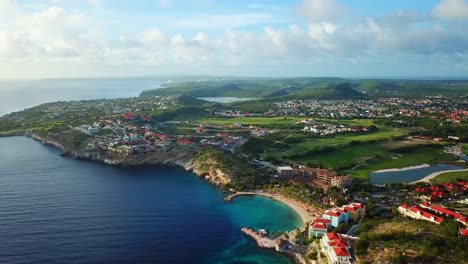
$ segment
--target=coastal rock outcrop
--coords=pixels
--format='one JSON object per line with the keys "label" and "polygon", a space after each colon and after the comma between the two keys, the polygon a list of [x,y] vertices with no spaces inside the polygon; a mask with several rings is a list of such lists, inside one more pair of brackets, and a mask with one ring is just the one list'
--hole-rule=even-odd
{"label": "coastal rock outcrop", "polygon": [[218,185],[226,184],[231,182],[231,177],[225,172],[219,168],[219,164],[215,160],[211,159],[202,160],[198,159],[191,159],[190,162],[185,165],[185,169],[192,171],[197,175],[204,176],[206,180]]}
{"label": "coastal rock outcrop", "polygon": [[[49,133],[42,135],[34,131],[25,131],[23,135],[30,137],[42,143],[56,148],[61,151],[61,155],[68,156],[77,159],[87,160],[106,163],[111,165],[122,166],[157,165],[165,165],[178,166],[188,170],[214,184],[221,185],[231,182],[231,178],[221,167],[217,160],[210,158],[196,157],[197,150],[192,148],[182,148],[174,147],[153,149],[150,151],[133,154],[119,152],[94,144],[92,138],[88,138],[77,140],[77,132],[72,130],[67,130],[59,133]],[[79,138],[84,136],[78,134]]]}

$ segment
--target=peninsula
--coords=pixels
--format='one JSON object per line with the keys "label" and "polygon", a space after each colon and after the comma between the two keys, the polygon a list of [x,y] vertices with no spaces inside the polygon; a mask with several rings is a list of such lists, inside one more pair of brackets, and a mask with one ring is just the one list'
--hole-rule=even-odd
{"label": "peninsula", "polygon": [[[285,79],[247,79],[178,83],[142,93],[140,97],[130,98],[47,103],[0,117],[0,136],[27,136],[57,148],[66,156],[120,166],[161,165],[179,166],[191,171],[228,193],[227,201],[239,195],[261,195],[283,202],[296,211],[302,220],[302,225],[296,230],[282,234],[245,228],[243,232],[261,244],[292,256],[299,263],[309,263],[327,258],[331,264],[340,253],[349,263],[382,259],[392,261],[397,256],[411,262],[427,258],[431,248],[430,243],[440,237],[424,233],[425,245],[406,243],[405,248],[412,254],[397,255],[400,236],[410,236],[410,242],[422,236],[417,231],[396,229],[400,222],[410,222],[396,213],[401,204],[416,204],[426,198],[410,185],[398,184],[374,186],[369,183],[368,172],[392,170],[396,168],[411,169],[415,165],[445,163],[467,167],[463,160],[468,140],[468,107],[467,86],[448,81],[427,83],[415,81],[346,80],[339,78],[289,78]],[[465,210],[460,201],[468,194],[467,186],[462,179],[453,178],[443,191],[427,197],[428,201]],[[463,239],[466,226],[460,213],[460,218],[444,220],[446,224],[435,227],[423,227],[432,232],[442,232],[447,240],[442,246],[447,247],[467,245]],[[231,97],[252,99],[229,102],[204,101],[205,97]],[[431,95],[413,88],[415,84],[431,86]],[[447,251],[435,258],[433,264],[452,258]],[[380,255],[379,250],[384,240],[392,254]],[[383,226],[393,232],[388,241],[382,235]],[[432,188],[424,184],[417,188]],[[463,251],[458,257],[468,257]],[[327,246],[338,243],[341,247]]]}

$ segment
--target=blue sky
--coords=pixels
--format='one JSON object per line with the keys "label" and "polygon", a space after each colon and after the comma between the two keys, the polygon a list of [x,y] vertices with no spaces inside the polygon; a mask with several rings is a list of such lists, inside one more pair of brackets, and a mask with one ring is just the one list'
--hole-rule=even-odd
{"label": "blue sky", "polygon": [[467,76],[468,68],[468,0],[394,0],[390,1],[362,0],[278,0],[274,1],[222,0],[40,0],[0,0],[0,68],[0,79],[68,77],[135,76],[191,74],[245,76],[330,76],[353,77],[412,77]]}

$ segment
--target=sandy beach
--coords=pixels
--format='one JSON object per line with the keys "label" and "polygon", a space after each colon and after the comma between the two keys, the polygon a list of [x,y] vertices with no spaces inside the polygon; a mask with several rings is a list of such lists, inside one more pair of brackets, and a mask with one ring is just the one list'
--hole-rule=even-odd
{"label": "sandy beach", "polygon": [[412,184],[420,182],[430,182],[430,180],[436,177],[441,174],[451,172],[457,172],[468,171],[468,169],[461,169],[459,170],[449,170],[436,172],[432,173],[421,179],[417,181],[411,182],[409,183]]}
{"label": "sandy beach", "polygon": [[421,164],[421,165],[405,167],[403,168],[396,168],[386,169],[374,171],[371,173],[376,173],[391,172],[408,171],[406,170],[418,169],[427,167],[431,167],[430,166],[429,164]]}
{"label": "sandy beach", "polygon": [[230,200],[236,196],[245,195],[260,195],[266,197],[268,197],[281,202],[287,205],[294,210],[295,210],[300,217],[302,222],[302,226],[307,222],[311,221],[315,218],[312,214],[318,214],[320,213],[318,209],[311,206],[293,200],[285,197],[281,195],[262,192],[238,192],[229,196],[228,196],[226,200]]}

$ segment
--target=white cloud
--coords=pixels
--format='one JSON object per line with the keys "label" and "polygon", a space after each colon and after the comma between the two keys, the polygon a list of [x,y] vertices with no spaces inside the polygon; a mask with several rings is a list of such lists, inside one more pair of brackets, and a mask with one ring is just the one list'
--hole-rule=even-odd
{"label": "white cloud", "polygon": [[145,44],[161,44],[165,39],[163,33],[158,29],[151,29],[141,33],[137,36],[138,40]]}
{"label": "white cloud", "polygon": [[339,4],[336,0],[303,0],[303,2],[297,7],[297,11],[299,15],[305,18],[310,21],[320,21],[318,22],[327,21],[332,21],[340,19],[345,15],[345,8]]}
{"label": "white cloud", "polygon": [[15,2],[11,0],[0,0],[0,14],[3,15],[14,14],[18,12],[19,10],[19,9]]}
{"label": "white cloud", "polygon": [[157,1],[159,5],[163,8],[170,8],[174,5],[173,4],[171,0],[159,0]]}
{"label": "white cloud", "polygon": [[433,15],[438,18],[447,20],[460,19],[468,19],[468,3],[463,0],[441,0],[438,5],[435,6],[432,12]]}

